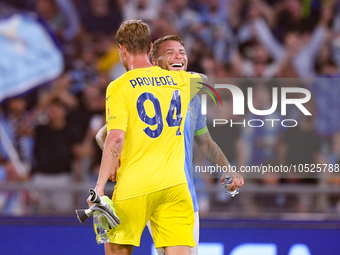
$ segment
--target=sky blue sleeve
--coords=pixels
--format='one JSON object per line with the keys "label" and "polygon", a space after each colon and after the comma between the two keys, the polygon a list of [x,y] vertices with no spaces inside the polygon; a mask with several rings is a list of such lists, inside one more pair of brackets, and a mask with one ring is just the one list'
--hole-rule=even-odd
{"label": "sky blue sleeve", "polygon": [[201,114],[201,100],[199,96],[197,94],[194,99],[195,99],[195,103],[194,108],[195,106],[194,110],[197,117],[197,121],[195,129],[195,135],[200,135],[206,133],[208,130],[206,124],[206,116]]}

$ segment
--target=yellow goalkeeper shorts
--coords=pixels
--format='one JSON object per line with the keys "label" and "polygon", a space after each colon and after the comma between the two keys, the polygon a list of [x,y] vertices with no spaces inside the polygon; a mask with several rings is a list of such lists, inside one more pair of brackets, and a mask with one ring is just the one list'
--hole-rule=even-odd
{"label": "yellow goalkeeper shorts", "polygon": [[193,238],[194,216],[193,206],[191,196],[187,184],[181,184],[163,190],[129,199],[113,202],[117,216],[121,219],[121,223],[117,228],[108,231],[110,243],[130,245],[139,246],[142,233],[148,221],[150,220],[155,246],[157,248],[172,246],[187,246],[194,247],[195,243]]}

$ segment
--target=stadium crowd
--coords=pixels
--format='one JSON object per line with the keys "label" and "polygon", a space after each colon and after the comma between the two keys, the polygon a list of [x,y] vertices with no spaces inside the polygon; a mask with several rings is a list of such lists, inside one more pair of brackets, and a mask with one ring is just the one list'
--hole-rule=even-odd
{"label": "stadium crowd", "polygon": [[[240,121],[240,117],[232,115],[232,101],[230,95],[224,96],[222,106],[215,106],[209,101],[207,118],[212,136],[228,158],[235,166],[269,164],[276,165],[285,164],[340,163],[340,87],[339,83],[340,73],[340,2],[333,0],[146,0],[34,0],[18,1],[0,0],[0,16],[15,12],[34,12],[45,21],[59,43],[64,56],[65,70],[60,77],[28,93],[5,100],[0,106],[0,121],[24,165],[28,170],[27,175],[20,175],[10,158],[4,145],[0,145],[0,183],[21,183],[30,182],[36,185],[59,188],[81,182],[94,181],[99,169],[101,152],[95,141],[95,134],[105,122],[105,91],[109,82],[119,77],[125,70],[119,60],[118,48],[115,39],[115,33],[121,22],[130,19],[141,19],[150,25],[153,39],[170,34],[180,35],[184,40],[188,58],[188,70],[202,73],[215,78],[241,78],[252,83],[255,109],[270,109],[272,83],[266,81],[272,78],[297,78],[284,80],[285,86],[304,87],[311,91],[313,97],[306,106],[313,116],[306,116],[296,109],[289,110],[287,118],[298,120],[299,124],[296,128],[267,127],[255,128],[222,125],[212,128],[211,122],[214,118]],[[26,215],[34,210],[73,213],[71,193],[65,193],[63,207],[54,192],[42,194],[27,192],[1,190],[0,195],[0,215]],[[202,211],[208,210],[212,203],[223,203],[228,200],[215,175],[201,175],[196,178]],[[339,185],[340,180],[331,176],[327,179],[300,173],[296,176],[283,176],[278,172],[262,178],[246,180],[250,183],[265,185],[277,185],[281,183]],[[332,196],[329,211],[340,210],[340,198]],[[194,165],[206,165],[197,150]],[[210,188],[221,190],[212,196],[206,190]],[[274,112],[270,118],[280,119],[280,112]],[[243,119],[255,119],[249,111]],[[260,206],[264,198],[254,198]],[[272,203],[285,203],[275,197]],[[296,206],[303,212],[303,202]]]}

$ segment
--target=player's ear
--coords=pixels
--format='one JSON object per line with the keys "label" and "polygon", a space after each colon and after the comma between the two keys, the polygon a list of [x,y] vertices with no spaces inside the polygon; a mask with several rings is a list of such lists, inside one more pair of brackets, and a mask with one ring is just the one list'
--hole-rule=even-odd
{"label": "player's ear", "polygon": [[151,54],[153,47],[153,43],[151,42],[150,46],[150,50],[148,54]]}
{"label": "player's ear", "polygon": [[121,44],[118,44],[119,51],[124,55],[126,54],[127,50],[125,46]]}

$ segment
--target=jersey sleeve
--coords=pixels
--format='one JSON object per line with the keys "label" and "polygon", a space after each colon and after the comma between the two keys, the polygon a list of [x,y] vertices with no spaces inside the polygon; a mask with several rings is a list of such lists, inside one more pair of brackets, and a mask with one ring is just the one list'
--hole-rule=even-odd
{"label": "jersey sleeve", "polygon": [[202,82],[207,82],[208,78],[205,74],[196,72],[189,71],[187,72],[195,76],[195,78],[200,78],[204,81]]}
{"label": "jersey sleeve", "polygon": [[190,77],[190,99],[191,99],[200,91],[203,86],[204,81],[202,76],[200,74],[196,73],[188,73],[188,74]]}
{"label": "jersey sleeve", "polygon": [[197,116],[197,121],[195,129],[195,136],[198,136],[203,134],[207,132],[208,130],[207,126],[206,125],[206,116],[202,114],[201,109],[201,101],[199,96],[197,94],[194,98],[195,102],[195,109]]}
{"label": "jersey sleeve", "polygon": [[108,87],[106,93],[106,115],[107,131],[114,129],[118,129],[124,131],[126,131],[128,123],[128,107],[127,105],[125,91],[119,88],[118,84],[114,82],[112,82]]}

